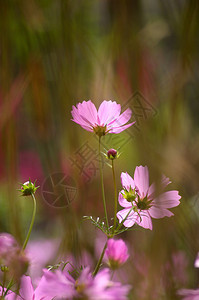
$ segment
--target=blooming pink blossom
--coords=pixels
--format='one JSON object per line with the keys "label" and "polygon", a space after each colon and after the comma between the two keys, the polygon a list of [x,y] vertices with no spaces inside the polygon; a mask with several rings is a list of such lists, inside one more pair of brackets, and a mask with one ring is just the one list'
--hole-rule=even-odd
{"label": "blooming pink blossom", "polygon": [[107,247],[105,253],[108,260],[109,264],[112,269],[116,269],[126,262],[129,257],[128,250],[128,249],[125,243],[122,239],[117,240],[111,239],[109,239],[107,245]]}
{"label": "blooming pink blossom", "polygon": [[[181,197],[176,190],[167,191],[157,196],[156,195],[155,183],[149,186],[149,174],[147,166],[140,166],[135,168],[134,179],[126,172],[121,174],[121,182],[124,189],[119,193],[119,197],[118,199],[119,203],[124,209],[118,212],[117,215],[120,223],[126,218],[123,224],[127,227],[131,227],[136,223],[140,226],[152,230],[152,222],[151,218],[162,218],[166,216],[170,217],[174,214],[167,209],[172,208],[178,206],[180,202],[179,200]],[[170,183],[169,179],[164,176],[163,175],[161,183],[161,187],[164,188]]]}
{"label": "blooming pink blossom", "polygon": [[100,300],[123,300],[127,299],[127,295],[131,287],[127,285],[123,286],[120,283],[111,281],[110,277],[110,273],[108,269],[101,270],[94,278],[88,268],[84,268],[78,279],[76,280],[65,271],[56,270],[55,272],[44,270],[44,274],[35,292],[36,299],[40,299],[38,297],[45,299],[45,297],[49,297],[57,299],[77,299]]}
{"label": "blooming pink blossom", "polygon": [[126,109],[121,115],[121,105],[116,103],[115,101],[108,101],[104,100],[99,107],[98,111],[90,99],[89,101],[83,101],[82,103],[78,103],[76,108],[74,105],[71,111],[73,119],[72,120],[88,131],[96,133],[100,137],[108,133],[113,133],[117,134],[128,128],[136,122],[125,124],[130,120],[132,113],[131,109]]}

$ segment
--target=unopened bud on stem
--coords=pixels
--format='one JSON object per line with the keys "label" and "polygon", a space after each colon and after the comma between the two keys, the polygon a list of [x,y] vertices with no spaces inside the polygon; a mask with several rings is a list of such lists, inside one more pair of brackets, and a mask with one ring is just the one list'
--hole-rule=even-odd
{"label": "unopened bud on stem", "polygon": [[118,157],[117,150],[116,150],[112,148],[107,151],[107,155],[108,159],[114,160],[115,159]]}

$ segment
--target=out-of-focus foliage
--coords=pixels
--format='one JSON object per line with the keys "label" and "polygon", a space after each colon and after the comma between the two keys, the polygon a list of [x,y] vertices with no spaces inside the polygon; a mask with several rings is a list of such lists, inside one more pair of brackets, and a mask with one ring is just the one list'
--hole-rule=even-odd
{"label": "out-of-focus foliage", "polygon": [[[198,229],[199,223],[199,89],[198,81],[199,49],[199,2],[195,0],[160,1],[122,0],[81,0],[77,1],[65,0],[0,0],[0,143],[0,230],[10,232],[22,243],[29,223],[32,207],[31,200],[21,198],[16,191],[23,182],[36,179],[40,189],[37,193],[39,207],[33,237],[55,237],[61,240],[60,252],[73,253],[77,261],[80,254],[86,251],[93,256],[97,232],[92,229],[90,224],[81,221],[82,215],[103,216],[99,177],[99,172],[95,150],[99,146],[95,137],[71,121],[71,109],[77,102],[90,99],[97,105],[104,99],[115,100],[125,108],[130,106],[137,124],[115,138],[106,136],[103,141],[105,148],[120,148],[121,155],[116,162],[116,171],[118,191],[121,189],[120,176],[121,171],[128,171],[132,176],[136,165],[148,165],[152,181],[158,181],[162,172],[172,180],[172,188],[179,190],[182,197],[182,204],[173,210],[176,215],[172,218],[154,221],[154,231],[130,231],[125,236],[132,248],[127,281],[133,285],[132,299],[176,299],[176,289],[183,287],[194,287],[198,284],[193,263],[199,247]],[[70,178],[70,186],[75,188],[76,193],[69,205],[61,208],[48,203],[42,196],[45,179],[56,173],[63,173]],[[104,163],[105,190],[107,194],[109,216],[111,220],[114,196],[111,169]]]}

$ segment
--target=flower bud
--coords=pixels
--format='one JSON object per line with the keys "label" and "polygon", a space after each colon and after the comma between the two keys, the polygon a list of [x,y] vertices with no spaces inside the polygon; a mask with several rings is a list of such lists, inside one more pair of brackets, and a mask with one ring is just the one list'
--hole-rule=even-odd
{"label": "flower bud", "polygon": [[111,239],[109,239],[107,245],[106,254],[110,268],[114,270],[118,268],[126,262],[129,257],[128,250],[128,249],[125,243],[122,239],[117,240]]}
{"label": "flower bud", "polygon": [[107,155],[108,159],[111,159],[112,160],[117,158],[117,150],[116,150],[112,148],[107,151]]}
{"label": "flower bud", "polygon": [[37,187],[35,186],[36,180],[33,184],[29,178],[29,181],[28,181],[23,184],[22,185],[21,189],[18,190],[22,192],[22,196],[28,196],[34,194],[39,187],[39,186]]}

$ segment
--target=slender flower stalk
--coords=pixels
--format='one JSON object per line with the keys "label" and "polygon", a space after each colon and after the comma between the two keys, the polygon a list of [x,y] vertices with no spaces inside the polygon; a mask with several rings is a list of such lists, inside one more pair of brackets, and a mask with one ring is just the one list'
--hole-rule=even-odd
{"label": "slender flower stalk", "polygon": [[117,195],[117,188],[116,184],[115,171],[114,164],[114,160],[112,160],[112,171],[113,177],[114,189],[114,193],[115,197],[114,198],[114,222],[113,231],[114,231],[116,227],[117,217],[117,200],[118,202]]}
{"label": "slender flower stalk", "polygon": [[[34,182],[33,184],[29,178],[29,181],[25,182],[19,190],[20,191],[22,192],[22,196],[29,196],[31,195],[33,199],[33,210],[32,217],[28,232],[22,248],[22,252],[24,251],[26,247],[30,237],[34,223],[36,214],[36,200],[34,194],[39,187],[36,187]],[[11,278],[10,282],[9,282],[5,292],[4,297],[8,294],[8,292],[13,284],[14,282],[14,278]]]}
{"label": "slender flower stalk", "polygon": [[36,200],[34,195],[36,191],[39,187],[39,186],[37,187],[35,186],[36,180],[33,184],[29,178],[29,181],[25,182],[19,190],[22,194],[22,196],[32,196],[33,200],[33,212],[31,221],[29,229],[25,240],[22,249],[22,251],[25,250],[26,247],[29,240],[32,229],[34,224],[36,212]]}
{"label": "slender flower stalk", "polygon": [[36,211],[36,201],[35,197],[33,193],[31,193],[31,195],[33,199],[33,212],[31,221],[29,229],[25,240],[23,245],[22,250],[25,250],[26,247],[30,237],[34,223],[35,219]]}
{"label": "slender flower stalk", "polygon": [[106,222],[107,228],[109,227],[108,218],[106,206],[105,194],[104,190],[103,175],[102,165],[101,152],[101,137],[99,137],[99,157],[100,163],[99,161],[100,169],[101,185],[102,192],[102,196],[104,209]]}
{"label": "slender flower stalk", "polygon": [[3,275],[2,289],[3,292],[4,290],[6,279],[7,272],[4,270]]}
{"label": "slender flower stalk", "polygon": [[104,256],[106,248],[107,248],[107,242],[106,242],[103,249],[97,264],[95,269],[93,273],[93,277],[94,276],[98,273],[99,270]]}
{"label": "slender flower stalk", "polygon": [[[9,282],[7,287],[6,288],[4,295],[3,293],[2,296],[6,297],[6,296],[8,293],[13,284],[13,277]],[[3,299],[4,299],[4,298],[3,297]]]}

